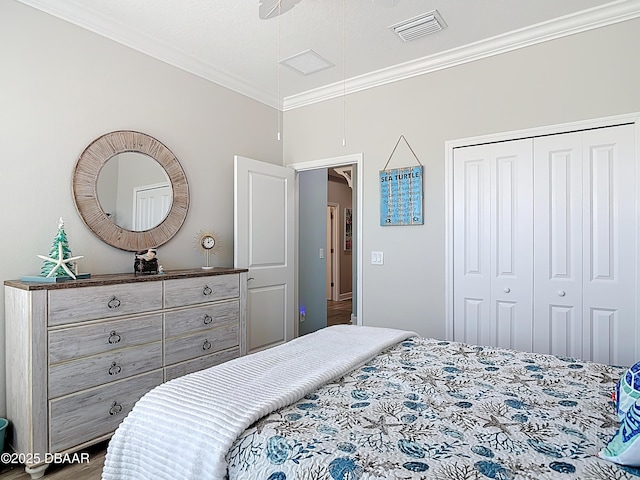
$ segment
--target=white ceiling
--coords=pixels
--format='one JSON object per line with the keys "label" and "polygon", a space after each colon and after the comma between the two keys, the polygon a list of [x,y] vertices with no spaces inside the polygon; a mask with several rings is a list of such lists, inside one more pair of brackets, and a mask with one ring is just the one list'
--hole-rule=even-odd
{"label": "white ceiling", "polygon": [[[20,0],[24,3],[90,30],[270,105],[279,105],[285,110],[325,99],[511,50],[543,41],[640,16],[640,0],[423,0],[283,0],[283,5],[294,4],[278,17],[263,20],[259,18],[260,3],[273,3],[273,0]],[[439,11],[448,27],[442,31],[410,42],[403,42],[392,33],[388,26],[435,9]],[[308,76],[303,76],[285,67],[278,68],[277,60],[285,58],[311,48],[336,66]]]}

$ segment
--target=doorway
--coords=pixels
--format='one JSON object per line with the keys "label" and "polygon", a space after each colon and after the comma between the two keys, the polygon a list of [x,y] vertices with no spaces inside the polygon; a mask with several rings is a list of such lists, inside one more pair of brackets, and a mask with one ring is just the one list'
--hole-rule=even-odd
{"label": "doorway", "polygon": [[327,210],[327,314],[327,326],[339,324],[350,324],[353,304],[352,300],[353,260],[352,252],[353,234],[353,193],[352,186],[353,166],[347,165],[327,169],[327,197],[328,201]]}
{"label": "doorway", "polygon": [[[350,295],[345,295],[344,289],[345,283],[341,282],[343,292],[338,294],[338,299],[335,304],[327,307],[326,319],[329,315],[331,310],[342,318],[345,323],[362,324],[362,305],[358,300],[362,293],[362,202],[363,182],[362,175],[357,174],[362,170],[363,154],[353,154],[340,157],[330,158],[315,161],[289,165],[296,172],[301,172],[325,169],[325,176],[330,169],[347,167],[353,176],[350,180],[352,190],[350,194],[351,202],[352,234],[349,245],[351,249],[348,255],[348,261],[342,261],[343,267],[348,265],[351,275],[351,279],[349,291]],[[344,202],[332,202],[340,203],[336,221],[341,229],[344,221]],[[344,235],[339,231],[337,243],[336,254],[344,252]],[[324,283],[320,295],[329,303],[327,289]],[[298,311],[304,306],[300,304],[301,292],[298,292]],[[329,201],[322,208],[326,212]],[[300,245],[300,231],[296,242]],[[298,284],[306,283],[301,280]],[[330,308],[335,306],[341,308]],[[297,193],[301,193],[299,188]]]}

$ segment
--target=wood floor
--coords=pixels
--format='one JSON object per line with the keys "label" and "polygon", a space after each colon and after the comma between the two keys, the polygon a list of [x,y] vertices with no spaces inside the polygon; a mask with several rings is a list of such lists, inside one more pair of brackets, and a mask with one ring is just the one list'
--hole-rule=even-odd
{"label": "wood floor", "polygon": [[[47,469],[43,480],[100,480],[106,452],[107,443],[104,442],[82,451],[88,454],[88,463],[74,463],[59,465],[50,465]],[[30,480],[31,476],[26,473],[22,465],[11,465],[7,466],[0,464],[0,480]]]}
{"label": "wood floor", "polygon": [[340,324],[347,324],[351,323],[352,303],[351,299],[347,300],[341,301],[327,301],[327,326],[330,326]]}
{"label": "wood floor", "polygon": [[[46,471],[44,480],[100,480],[105,456],[107,443],[105,442],[84,451],[89,454],[89,462],[63,465],[51,465]],[[347,324],[351,323],[352,303],[350,299],[343,301],[327,301],[327,325]],[[30,480],[30,475],[26,474],[22,465],[10,465],[8,466],[0,465],[0,480]]]}

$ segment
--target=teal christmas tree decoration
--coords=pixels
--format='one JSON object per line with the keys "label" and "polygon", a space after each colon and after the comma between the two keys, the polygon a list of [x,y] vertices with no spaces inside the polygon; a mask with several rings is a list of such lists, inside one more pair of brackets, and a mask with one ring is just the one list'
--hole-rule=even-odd
{"label": "teal christmas tree decoration", "polygon": [[64,222],[61,217],[58,223],[58,229],[48,256],[38,255],[38,257],[44,260],[41,270],[41,276],[48,278],[53,277],[70,277],[76,280],[76,274],[71,270],[75,267],[73,263],[84,256],[79,256],[73,257],[64,228]]}

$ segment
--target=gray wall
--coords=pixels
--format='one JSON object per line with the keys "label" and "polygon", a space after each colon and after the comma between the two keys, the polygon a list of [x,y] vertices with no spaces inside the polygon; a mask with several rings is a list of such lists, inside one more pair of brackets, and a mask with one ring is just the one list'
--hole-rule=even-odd
{"label": "gray wall", "polygon": [[[327,258],[326,252],[327,244],[326,240],[327,236],[327,168],[300,172],[298,179],[299,191],[299,230],[298,271],[299,287],[298,296],[300,308],[306,309],[306,317],[304,322],[299,324],[299,334],[303,335],[327,326],[326,280]],[[325,252],[324,258],[319,258],[319,251],[321,247]]]}
{"label": "gray wall", "polygon": [[[640,111],[640,63],[637,58],[637,50],[640,45],[640,20],[633,20],[545,43],[353,94],[346,97],[347,147],[341,146],[342,134],[336,127],[342,120],[342,98],[284,112],[285,164],[295,163],[364,152],[364,181],[363,230],[363,292],[362,303],[364,324],[406,328],[430,337],[445,337],[445,141],[454,139]],[[424,226],[384,227],[379,226],[379,198],[378,171],[383,168],[400,135],[404,135],[425,167],[424,197]],[[369,257],[372,250],[384,251],[384,266],[370,266]],[[406,166],[415,165],[415,160],[407,158]]]}
{"label": "gray wall", "polygon": [[[2,181],[0,192],[0,281],[38,273],[42,262],[36,255],[48,253],[57,229],[57,221],[62,215],[73,254],[86,256],[80,262],[80,271],[97,274],[130,271],[133,254],[115,249],[103,243],[86,228],[77,214],[71,194],[71,177],[75,162],[86,146],[102,134],[115,130],[128,129],[144,132],[163,142],[177,157],[185,171],[190,187],[191,203],[185,223],[176,237],[160,248],[158,254],[165,269],[199,267],[205,260],[193,247],[194,236],[200,229],[213,229],[221,235],[223,248],[212,260],[213,265],[231,266],[233,262],[233,155],[238,154],[281,165],[282,144],[276,140],[277,116],[274,109],[13,0],[1,0],[0,5],[0,58],[2,62],[0,81],[0,177]],[[0,417],[5,414],[5,369],[3,353],[0,357]],[[4,295],[0,295],[0,345],[4,345]]]}

